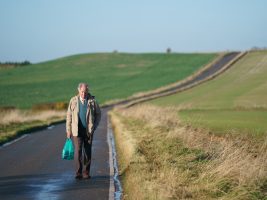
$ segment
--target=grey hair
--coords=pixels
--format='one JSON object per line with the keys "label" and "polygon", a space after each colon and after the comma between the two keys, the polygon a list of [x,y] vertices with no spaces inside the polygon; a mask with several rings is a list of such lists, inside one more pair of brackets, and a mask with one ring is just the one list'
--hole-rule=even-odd
{"label": "grey hair", "polygon": [[79,83],[77,88],[78,90],[79,91],[81,87],[84,87],[82,86],[86,87],[86,90],[89,91],[89,85],[86,83]]}

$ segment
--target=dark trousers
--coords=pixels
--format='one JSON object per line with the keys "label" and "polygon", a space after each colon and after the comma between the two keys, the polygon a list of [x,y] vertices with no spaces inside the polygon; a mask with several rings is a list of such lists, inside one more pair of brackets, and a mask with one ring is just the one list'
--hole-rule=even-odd
{"label": "dark trousers", "polygon": [[77,173],[81,174],[83,170],[83,165],[84,163],[85,171],[85,172],[89,174],[90,173],[91,157],[91,143],[88,142],[88,138],[85,136],[75,136],[73,137],[75,149],[75,153],[74,157],[75,161],[76,175]]}

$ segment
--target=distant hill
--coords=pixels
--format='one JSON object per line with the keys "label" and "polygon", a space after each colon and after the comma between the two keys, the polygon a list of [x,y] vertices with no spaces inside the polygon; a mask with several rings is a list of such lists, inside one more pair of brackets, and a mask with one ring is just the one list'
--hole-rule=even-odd
{"label": "distant hill", "polygon": [[77,86],[79,82],[88,82],[92,93],[97,96],[97,100],[101,103],[116,99],[126,98],[138,92],[151,90],[177,81],[183,79],[213,60],[217,54],[182,54],[172,53],[168,54],[160,53],[133,54],[121,53],[97,53],[95,54],[84,54],[71,56],[50,61],[18,68],[4,69],[0,68],[0,107],[9,106],[14,106],[20,108],[30,108],[36,104],[56,102],[68,102],[71,96],[75,94],[77,90]]}

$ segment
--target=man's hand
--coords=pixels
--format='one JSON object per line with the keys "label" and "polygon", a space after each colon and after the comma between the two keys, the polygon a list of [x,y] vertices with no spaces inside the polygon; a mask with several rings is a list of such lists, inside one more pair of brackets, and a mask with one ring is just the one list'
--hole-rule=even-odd
{"label": "man's hand", "polygon": [[67,132],[67,138],[70,139],[71,137],[71,133],[69,132]]}

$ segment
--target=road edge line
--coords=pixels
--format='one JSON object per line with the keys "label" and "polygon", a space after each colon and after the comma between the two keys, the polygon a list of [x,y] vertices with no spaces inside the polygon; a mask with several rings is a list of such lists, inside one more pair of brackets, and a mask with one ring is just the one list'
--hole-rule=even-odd
{"label": "road edge line", "polygon": [[109,200],[114,200],[115,189],[114,182],[114,178],[113,180],[114,174],[114,167],[112,151],[111,138],[110,139],[111,135],[110,131],[111,125],[109,119],[109,117],[107,117],[107,139],[109,150],[109,162],[110,174],[110,178],[109,195]]}
{"label": "road edge line", "polygon": [[15,139],[10,141],[11,142],[7,142],[1,145],[0,144],[0,149],[4,148],[13,144],[19,141],[28,136],[29,136],[29,134],[25,134]]}

